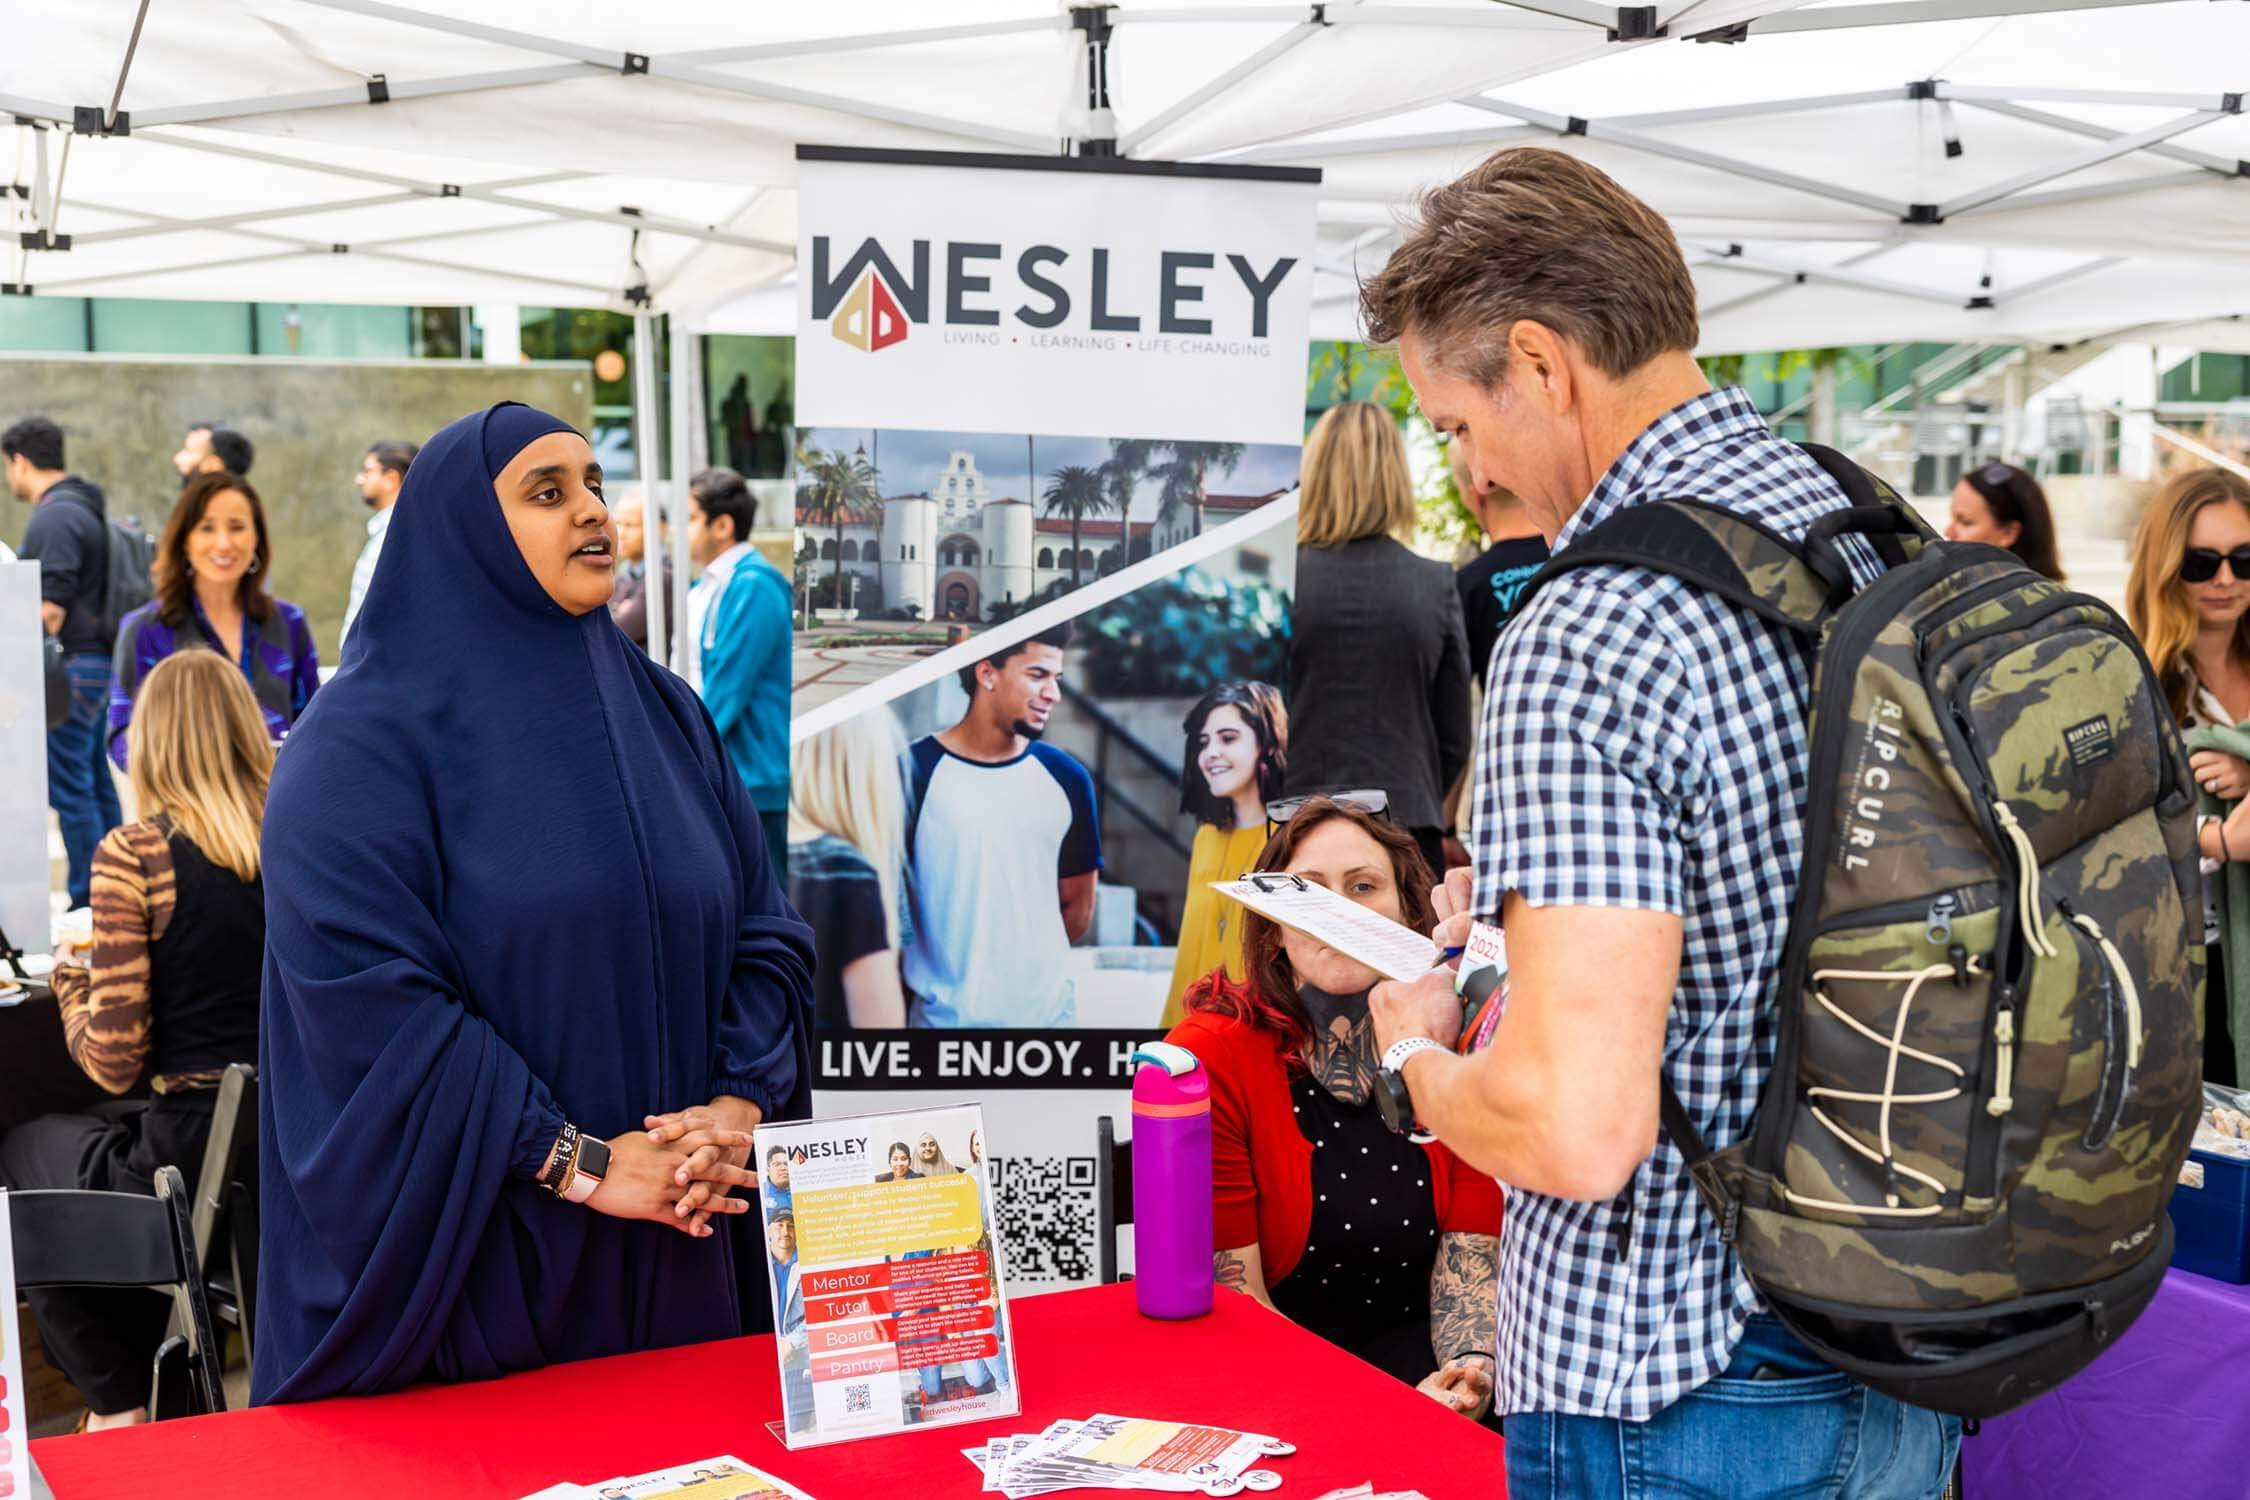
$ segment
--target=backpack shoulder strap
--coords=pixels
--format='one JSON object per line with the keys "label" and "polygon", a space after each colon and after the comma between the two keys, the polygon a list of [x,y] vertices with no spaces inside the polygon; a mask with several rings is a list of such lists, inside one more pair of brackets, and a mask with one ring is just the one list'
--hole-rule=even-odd
{"label": "backpack shoulder strap", "polygon": [[1517,603],[1519,612],[1550,579],[1577,568],[1604,563],[1643,567],[1673,576],[1801,634],[1816,638],[1828,618],[1855,591],[1852,573],[1835,543],[1845,533],[1864,536],[1888,568],[1912,562],[1938,536],[1886,482],[1831,449],[1807,444],[1803,449],[1842,490],[1849,505],[1821,516],[1798,543],[1756,520],[1702,500],[1670,499],[1631,506],[1598,525],[1551,559],[1527,585]]}
{"label": "backpack shoulder strap", "polygon": [[1574,569],[1600,564],[1639,566],[1675,577],[1794,631],[1815,636],[1832,607],[1833,586],[1812,566],[1803,549],[1750,518],[1695,500],[1662,500],[1631,506],[1597,525],[1550,560],[1525,587],[1516,607],[1519,614],[1543,585]]}

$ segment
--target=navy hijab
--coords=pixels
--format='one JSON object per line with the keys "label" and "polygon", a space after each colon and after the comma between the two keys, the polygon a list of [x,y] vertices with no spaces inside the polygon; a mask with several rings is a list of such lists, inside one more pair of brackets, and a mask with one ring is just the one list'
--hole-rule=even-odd
{"label": "navy hijab", "polygon": [[809,1112],[811,936],[779,892],[752,806],[698,699],[618,632],[605,608],[574,617],[550,600],[515,546],[491,481],[528,443],[568,425],[510,403],[457,420],[432,439],[412,465],[343,668],[314,700],[276,763],[262,840],[268,925],[260,1065],[261,1266],[252,1396],[260,1402],[383,1390],[425,1378],[474,1379],[571,1359],[727,1336],[738,1326],[728,1234],[697,1240],[660,1224],[621,1221],[552,1199],[532,1182],[565,1118],[604,1138],[727,1092],[752,1099],[773,1119]]}

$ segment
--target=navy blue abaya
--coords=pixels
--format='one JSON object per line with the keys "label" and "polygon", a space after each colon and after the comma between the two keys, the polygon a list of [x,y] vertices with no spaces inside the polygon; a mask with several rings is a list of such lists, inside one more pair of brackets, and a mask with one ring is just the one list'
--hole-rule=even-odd
{"label": "navy blue abaya", "polygon": [[774,881],[756,813],[694,692],[631,645],[602,608],[574,618],[548,598],[511,537],[491,480],[529,442],[566,424],[512,403],[461,419],[439,433],[413,463],[345,663],[293,731],[273,778],[262,843],[268,924],[260,1069],[261,1263],[253,1399],[285,1401],[495,1375],[556,1362],[727,1336],[738,1330],[728,1234],[697,1240],[663,1224],[621,1220],[556,1200],[533,1183],[565,1118],[601,1138],[640,1128],[644,1117],[740,1094],[777,1119],[805,1115],[809,1103],[812,941]]}

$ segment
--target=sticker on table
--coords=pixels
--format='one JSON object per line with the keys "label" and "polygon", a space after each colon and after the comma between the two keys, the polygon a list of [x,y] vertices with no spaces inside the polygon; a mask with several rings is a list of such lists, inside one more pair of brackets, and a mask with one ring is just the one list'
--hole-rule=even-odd
{"label": "sticker on table", "polygon": [[982,1111],[972,1105],[759,1126],[755,1136],[768,1278],[774,1304],[787,1442],[791,1448],[1016,1414],[1020,1409],[1003,1286],[1005,1273],[985,1167]]}
{"label": "sticker on table", "polygon": [[806,1493],[727,1454],[636,1476],[625,1476],[578,1488],[576,1493],[590,1500],[812,1500]]}

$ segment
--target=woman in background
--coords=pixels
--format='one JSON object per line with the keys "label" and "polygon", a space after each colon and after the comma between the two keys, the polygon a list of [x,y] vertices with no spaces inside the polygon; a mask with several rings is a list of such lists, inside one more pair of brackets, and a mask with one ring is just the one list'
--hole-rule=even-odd
{"label": "woman in background", "polygon": [[[197,1187],[221,1074],[230,1063],[255,1061],[264,935],[259,843],[273,753],[258,706],[239,672],[212,651],[187,651],[160,662],[148,673],[126,738],[141,820],[115,829],[99,844],[92,866],[93,948],[87,966],[57,966],[52,977],[71,1059],[108,1093],[122,1096],[147,1076],[152,1097],[104,1106],[92,1114],[47,1116],[25,1123],[0,1142],[0,1187],[81,1188],[149,1194],[161,1166],[178,1167],[191,1194]],[[165,1331],[168,1304],[139,1292],[69,1288],[29,1292],[48,1355],[85,1396],[88,1430],[146,1421],[152,1360]]]}
{"label": "woman in background", "polygon": [[2028,567],[2052,580],[2063,581],[2051,509],[2040,486],[2030,473],[2013,465],[1992,462],[1962,476],[1950,500],[1950,521],[1944,533],[1949,540],[1978,542],[2000,547],[2015,553]]}
{"label": "woman in background", "polygon": [[908,1023],[899,956],[911,932],[900,896],[904,840],[903,738],[890,712],[863,713],[791,746],[788,863],[790,902],[812,930],[817,957],[814,1012],[816,1032],[858,1028],[902,1028]]}
{"label": "woman in background", "polygon": [[[1210,1074],[1216,1278],[1467,1416],[1485,1416],[1492,1397],[1500,1195],[1494,1180],[1468,1167],[1436,1140],[1419,1144],[1387,1128],[1373,1095],[1379,1071],[1366,995],[1380,975],[1317,941],[1244,913],[1245,982],[1237,984],[1216,969],[1190,992],[1187,1018],[1166,1038],[1195,1054]],[[1283,822],[1259,860],[1259,869],[1289,873],[1326,888],[1418,933],[1433,926],[1430,875],[1408,833],[1375,815],[1325,798],[1311,798]]]}
{"label": "woman in background", "polygon": [[[2127,587],[2128,616],[2167,695],[2167,705],[2181,729],[2236,726],[2250,720],[2250,500],[2250,482],[2222,469],[2182,473],[2164,485],[2148,504],[2134,536]],[[2207,946],[2204,1078],[2231,1087],[2250,1074],[2250,986],[2228,972],[2229,936],[2250,923],[2250,914],[2224,910],[2225,865],[2250,859],[2250,762],[2217,750],[2197,750],[2189,756],[2192,773],[2203,790],[2235,806],[2230,817],[2202,819],[2198,832],[2206,889],[2203,935]]]}
{"label": "woman in background", "polygon": [[1460,603],[1449,567],[1409,551],[1417,515],[1404,445],[1390,413],[1370,403],[1350,401],[1326,411],[1305,444],[1301,474],[1297,569],[1286,696],[1293,727],[1286,779],[1290,795],[1381,791],[1391,818],[1409,830],[1431,871],[1443,873],[1444,795],[1467,762],[1470,746],[1469,661]]}
{"label": "woman in background", "polygon": [[1186,716],[1181,778],[1181,812],[1197,819],[1172,979],[1160,1024],[1168,1028],[1180,1022],[1187,988],[1217,967],[1238,983],[1243,979],[1239,906],[1211,889],[1212,882],[1233,880],[1252,869],[1268,835],[1266,803],[1282,797],[1287,763],[1288,718],[1278,690],[1263,682],[1236,682],[1210,690]]}
{"label": "woman in background", "polygon": [[319,662],[305,614],[296,604],[267,595],[263,580],[271,565],[270,537],[258,494],[243,477],[220,470],[194,476],[183,489],[159,541],[152,570],[153,599],[121,620],[115,645],[109,715],[110,755],[120,770],[127,764],[126,734],[140,685],[156,663],[185,648],[206,647],[235,665],[251,689],[273,743],[281,741],[306,708],[319,683]]}

